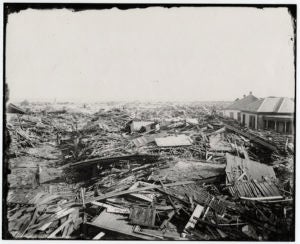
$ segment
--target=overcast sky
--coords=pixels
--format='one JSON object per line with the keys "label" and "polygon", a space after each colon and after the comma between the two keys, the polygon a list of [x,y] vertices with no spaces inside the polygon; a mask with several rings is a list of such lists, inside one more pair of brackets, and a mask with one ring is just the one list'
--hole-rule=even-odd
{"label": "overcast sky", "polygon": [[118,9],[75,12],[67,10],[26,10],[9,15],[6,35],[6,80],[9,87],[11,100],[27,99],[32,100],[44,99],[70,101],[137,100],[175,100],[182,101],[233,100],[252,91],[257,97],[274,96],[283,96],[294,97],[294,78],[293,29],[292,20],[286,8],[261,9],[251,8],[192,7],[168,8],[153,7],[145,9],[119,10]]}

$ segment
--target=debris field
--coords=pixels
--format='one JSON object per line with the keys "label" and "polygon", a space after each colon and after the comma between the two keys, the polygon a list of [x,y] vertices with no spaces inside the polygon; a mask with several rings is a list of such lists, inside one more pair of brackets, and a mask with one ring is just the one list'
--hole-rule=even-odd
{"label": "debris field", "polygon": [[6,113],[5,144],[5,169],[7,188],[4,222],[7,239],[92,239],[115,240],[189,240],[290,241],[294,240],[295,216],[294,193],[294,137],[269,131],[256,131],[243,127],[233,120],[223,118],[217,115],[216,110],[223,105],[216,103],[180,103],[138,104],[134,103],[73,104],[30,103],[23,106],[23,113]]}

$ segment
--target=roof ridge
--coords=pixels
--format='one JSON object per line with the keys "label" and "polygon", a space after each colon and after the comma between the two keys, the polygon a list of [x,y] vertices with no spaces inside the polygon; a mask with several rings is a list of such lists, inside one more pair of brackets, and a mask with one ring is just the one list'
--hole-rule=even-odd
{"label": "roof ridge", "polygon": [[275,107],[274,111],[277,112],[279,111],[282,106],[284,101],[284,97],[280,97],[279,100],[275,106]]}
{"label": "roof ridge", "polygon": [[258,106],[257,112],[260,112],[260,110],[263,104],[265,103],[266,99],[266,98],[261,99],[263,100],[259,107]]}
{"label": "roof ridge", "polygon": [[225,107],[225,109],[230,110],[240,110],[248,104],[257,101],[255,100],[259,100],[258,98],[251,94],[241,99],[233,101],[232,103]]}

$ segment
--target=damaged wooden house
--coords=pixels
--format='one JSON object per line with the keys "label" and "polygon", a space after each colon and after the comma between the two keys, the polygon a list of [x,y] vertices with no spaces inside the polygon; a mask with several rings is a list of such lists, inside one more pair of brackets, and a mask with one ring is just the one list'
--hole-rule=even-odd
{"label": "damaged wooden house", "polygon": [[294,134],[294,122],[295,104],[293,99],[285,97],[267,97],[256,101],[247,105],[241,109],[242,120],[241,123],[246,126],[253,129],[271,130],[279,133],[290,134]]}
{"label": "damaged wooden house", "polygon": [[234,102],[230,104],[222,110],[220,111],[220,115],[224,117],[228,117],[236,120],[240,122],[242,122],[241,111],[246,108],[245,107],[254,102],[258,100],[260,100],[251,93],[253,92],[250,92],[248,96],[244,95],[242,99],[237,98]]}
{"label": "damaged wooden house", "polygon": [[277,200],[283,198],[280,193],[276,185],[276,178],[275,173],[272,167],[249,159],[247,156],[243,159],[237,156],[227,153],[226,156],[226,160],[227,162],[225,172],[226,170],[226,184],[229,186],[229,190],[232,196],[238,197],[242,199],[255,200]]}

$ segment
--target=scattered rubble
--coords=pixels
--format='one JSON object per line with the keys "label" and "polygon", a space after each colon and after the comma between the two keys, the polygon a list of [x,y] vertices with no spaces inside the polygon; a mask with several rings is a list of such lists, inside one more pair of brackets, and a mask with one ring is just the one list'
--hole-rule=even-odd
{"label": "scattered rubble", "polygon": [[242,127],[234,121],[217,116],[215,112],[221,104],[134,104],[103,104],[85,105],[66,104],[56,105],[25,102],[26,111],[14,105],[7,111],[6,132],[6,158],[10,173],[7,178],[9,184],[6,202],[6,239],[82,239],[131,240],[135,239],[150,240],[235,240],[290,241],[294,240],[294,136],[278,134],[267,131],[255,131]]}

